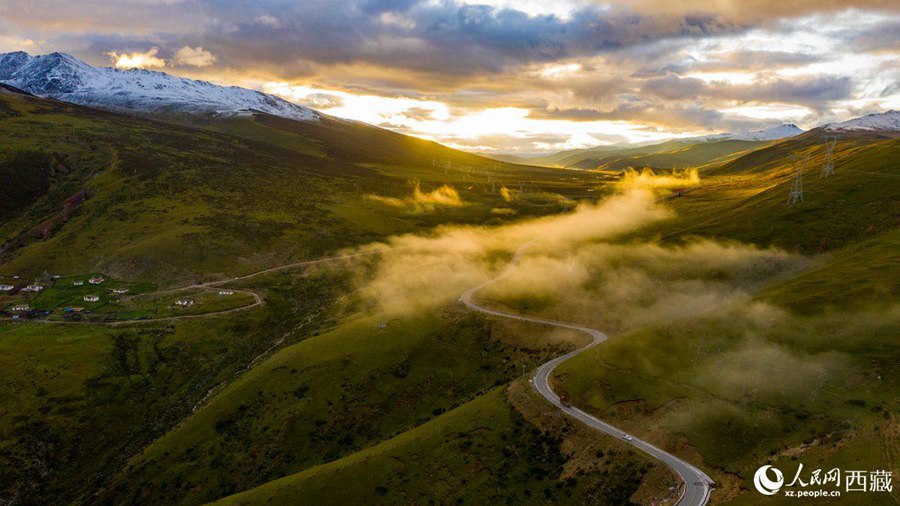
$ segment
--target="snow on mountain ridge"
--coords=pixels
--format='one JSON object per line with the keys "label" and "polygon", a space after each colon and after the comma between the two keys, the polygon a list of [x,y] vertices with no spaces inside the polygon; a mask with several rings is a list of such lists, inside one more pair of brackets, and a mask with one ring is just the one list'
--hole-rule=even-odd
{"label": "snow on mountain ridge", "polygon": [[794,124],[784,124],[773,128],[750,132],[745,132],[734,134],[731,138],[735,140],[748,140],[757,141],[781,139],[795,136],[805,132]]}
{"label": "snow on mountain ridge", "polygon": [[831,130],[862,131],[900,131],[900,111],[890,110],[886,112],[870,114],[843,122],[826,125],[824,129]]}
{"label": "snow on mountain ridge", "polygon": [[756,141],[777,140],[795,136],[805,132],[794,124],[784,124],[779,126],[767,129],[749,132],[728,133],[714,134],[705,136],[682,139],[687,142],[711,142],[729,140]]}
{"label": "snow on mountain ridge", "polygon": [[124,70],[105,67],[93,67],[65,53],[51,53],[47,55],[32,56],[22,52],[0,54],[0,81],[39,96],[53,98],[82,105],[116,110],[162,112],[210,113],[232,115],[258,111],[297,120],[316,121],[321,117],[313,110],[261,92],[233,86],[221,86],[208,82],[178,77],[162,72],[138,69]]}

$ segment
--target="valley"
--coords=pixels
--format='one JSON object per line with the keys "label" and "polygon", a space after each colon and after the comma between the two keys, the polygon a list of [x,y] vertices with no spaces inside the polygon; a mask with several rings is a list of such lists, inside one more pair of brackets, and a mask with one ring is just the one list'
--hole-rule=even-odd
{"label": "valley", "polygon": [[[757,504],[753,472],[766,463],[790,469],[800,457],[811,467],[896,468],[898,283],[900,143],[895,111],[803,131],[791,124],[768,130],[578,150],[505,162],[230,87],[188,102],[205,84],[156,72],[97,69],[65,55],[28,56],[0,55],[0,82],[0,182],[12,197],[0,202],[0,286],[0,356],[0,504],[682,504]],[[161,85],[172,107],[140,107],[146,83]],[[789,205],[799,173],[803,201]],[[840,134],[830,159],[822,140]],[[858,495],[850,503],[871,504],[872,495]],[[888,503],[897,497],[886,491],[874,497]],[[783,494],[765,504],[792,503]],[[73,89],[58,91],[60,74]]]}

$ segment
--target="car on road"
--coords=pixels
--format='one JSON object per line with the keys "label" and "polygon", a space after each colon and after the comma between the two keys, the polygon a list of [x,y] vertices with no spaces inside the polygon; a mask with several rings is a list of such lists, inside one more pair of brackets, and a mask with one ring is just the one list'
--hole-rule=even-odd
{"label": "car on road", "polygon": [[622,436],[624,440],[629,441],[633,441],[633,437],[630,435],[624,432]]}

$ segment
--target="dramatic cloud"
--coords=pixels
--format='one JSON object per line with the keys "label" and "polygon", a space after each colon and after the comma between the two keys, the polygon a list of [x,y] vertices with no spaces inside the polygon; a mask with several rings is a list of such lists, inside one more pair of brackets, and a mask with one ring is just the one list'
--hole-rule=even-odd
{"label": "dramatic cloud", "polygon": [[173,62],[177,65],[185,65],[197,67],[207,67],[215,63],[216,57],[210,52],[205,50],[201,47],[192,48],[188,46],[184,46],[175,53]]}
{"label": "dramatic cloud", "polygon": [[[0,1],[0,50],[68,51],[95,64],[106,63],[110,52],[121,67],[159,68],[165,59],[178,74],[269,91],[338,116],[356,119],[468,149],[522,153],[582,147],[621,140],[642,141],[736,129],[758,129],[789,121],[808,127],[861,113],[900,107],[897,58],[900,3],[880,0],[775,2],[770,0],[727,2],[640,0],[520,0],[305,0],[294,2],[220,0],[104,2],[89,0],[76,4],[54,0],[32,0],[25,9],[20,2]],[[158,53],[143,52],[147,47],[158,48]]]}

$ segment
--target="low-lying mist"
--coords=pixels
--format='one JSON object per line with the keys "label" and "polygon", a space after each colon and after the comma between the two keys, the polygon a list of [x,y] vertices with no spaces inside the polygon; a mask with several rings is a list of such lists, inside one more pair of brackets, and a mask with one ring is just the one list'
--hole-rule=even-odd
{"label": "low-lying mist", "polygon": [[[598,328],[613,338],[559,367],[560,383],[579,402],[600,411],[641,398],[650,411],[680,398],[666,414],[655,419],[666,430],[685,435],[712,461],[724,465],[733,457],[753,452],[758,444],[782,444],[765,438],[774,432],[788,434],[798,422],[809,425],[805,431],[831,431],[844,414],[834,406],[857,406],[868,402],[876,409],[885,410],[872,385],[890,392],[891,376],[877,354],[896,356],[896,341],[889,338],[900,323],[900,304],[876,312],[804,314],[781,307],[757,295],[765,284],[775,284],[822,260],[730,241],[695,238],[674,244],[634,239],[635,232],[673,217],[673,211],[657,196],[668,188],[690,186],[697,174],[660,177],[636,173],[625,178],[618,193],[595,204],[581,204],[569,213],[494,227],[444,226],[423,235],[401,235],[388,240],[388,250],[357,271],[358,289],[373,310],[400,318],[453,303],[465,290],[507,273],[481,289],[475,296],[496,308]],[[730,426],[758,435],[735,444]],[[548,328],[535,327],[535,335],[546,335]],[[384,243],[361,248],[372,252]]]}
{"label": "low-lying mist", "polygon": [[369,199],[392,207],[405,208],[414,212],[432,212],[437,206],[456,207],[464,205],[458,191],[450,185],[444,185],[430,192],[421,191],[420,185],[417,181],[414,185],[411,197],[402,198],[388,197],[372,194],[365,196]]}
{"label": "low-lying mist", "polygon": [[[785,252],[734,243],[699,240],[674,247],[648,242],[621,242],[622,237],[654,223],[671,218],[673,213],[652,189],[671,187],[677,179],[683,187],[696,180],[696,173],[658,177],[645,172],[622,183],[622,191],[595,204],[579,204],[572,212],[495,227],[455,226],[440,227],[427,235],[408,234],[389,239],[389,251],[379,256],[370,269],[358,273],[360,289],[375,310],[398,316],[409,315],[454,301],[466,289],[489,280],[508,266],[513,254],[521,249],[521,255],[507,277],[482,289],[477,296],[519,310],[568,321],[579,322],[614,332],[655,322],[700,313],[747,298],[747,293],[772,276],[804,266],[808,260]],[[383,243],[366,248],[384,248]]]}
{"label": "low-lying mist", "polygon": [[[632,190],[593,205],[583,204],[570,213],[490,228],[469,226],[441,226],[428,236],[412,234],[394,237],[388,241],[389,251],[379,255],[372,270],[367,270],[359,276],[360,289],[378,310],[397,315],[408,315],[452,301],[468,288],[491,278],[509,262],[512,254],[528,242],[528,256],[544,252],[571,252],[591,242],[610,240],[671,216],[670,211],[655,202],[654,194],[645,190]],[[370,250],[383,249],[383,243],[362,248]]]}

